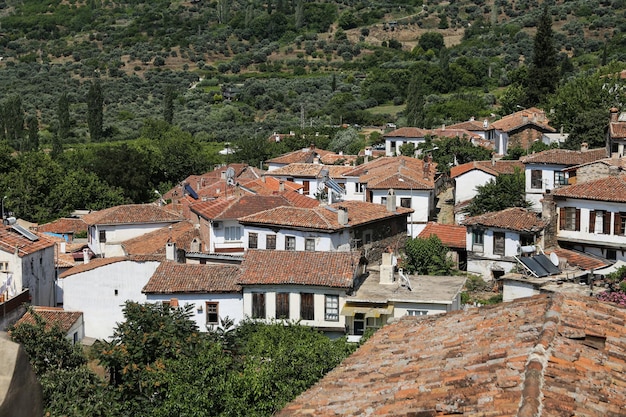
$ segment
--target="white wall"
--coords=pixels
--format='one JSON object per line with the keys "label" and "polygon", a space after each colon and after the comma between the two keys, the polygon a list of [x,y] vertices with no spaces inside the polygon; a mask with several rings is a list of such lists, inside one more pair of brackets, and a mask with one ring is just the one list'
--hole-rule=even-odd
{"label": "white wall", "polygon": [[447,312],[452,310],[452,305],[450,304],[419,303],[394,303],[394,308],[393,317],[398,318],[404,316],[408,314],[408,310],[417,310],[428,311],[427,315],[439,314]]}
{"label": "white wall", "polygon": [[6,262],[9,273],[2,273],[0,276],[0,285],[8,280],[10,274],[12,277],[11,291],[6,290],[8,294],[12,293],[14,297],[28,287],[32,305],[41,306],[56,306],[55,281],[55,268],[54,257],[55,245],[49,247],[24,256],[20,258],[14,251],[8,252],[0,249],[0,262]]}
{"label": "white wall", "polygon": [[[173,224],[171,223],[153,223],[151,224],[136,224],[114,225],[98,225],[89,227],[89,248],[97,255],[104,255],[104,257],[124,256],[124,252],[120,244],[129,239],[144,235],[151,232]],[[106,243],[99,242],[99,233],[105,230],[106,238]]]}
{"label": "white wall", "polygon": [[[241,293],[208,293],[204,294],[147,294],[147,302],[154,302],[164,301],[168,302],[173,298],[178,299],[179,306],[193,305],[193,314],[191,318],[196,324],[201,331],[206,331],[206,302],[218,302],[218,313],[220,318],[223,319],[227,317],[234,320],[237,325],[243,318],[243,297]],[[202,311],[197,311],[200,306]]]}
{"label": "white wall", "polygon": [[60,279],[58,285],[62,286],[63,292],[63,308],[69,311],[80,311],[84,312],[85,330],[85,336],[103,339],[108,339],[112,336],[116,323],[124,320],[122,309],[126,301],[145,302],[147,297],[141,291],[155,271],[160,262],[144,262],[122,261],[106,265]]}
{"label": "white wall", "polygon": [[[429,220],[429,216],[434,204],[434,190],[414,190],[394,189],[396,201],[395,206],[400,207],[401,198],[411,198],[411,208],[415,211],[407,217],[407,235],[414,237],[418,235],[424,229],[426,224]],[[387,204],[382,202],[382,198],[387,198],[388,194],[388,190],[372,190],[372,202],[378,204]]]}
{"label": "white wall", "polygon": [[385,138],[385,146],[386,156],[395,156],[401,154],[400,149],[404,144],[411,143],[415,146],[425,142],[425,138]]}
{"label": "white wall", "polygon": [[516,299],[533,296],[539,294],[539,291],[535,290],[534,286],[531,284],[518,281],[510,280],[505,280],[503,283],[503,301],[506,302],[512,301]]}
{"label": "white wall", "polygon": [[296,239],[296,251],[305,251],[305,239],[310,238],[315,239],[315,251],[350,251],[350,237],[349,232],[343,231],[336,233],[326,233],[307,231],[300,231],[288,229],[280,229],[276,231],[264,228],[253,226],[246,226],[245,231],[245,247],[248,248],[249,238],[249,233],[258,233],[258,245],[257,249],[266,249],[266,236],[271,235],[276,235],[276,250],[285,250],[285,240],[286,236],[294,236]]}
{"label": "white wall", "polygon": [[486,184],[490,181],[495,179],[495,176],[480,170],[474,169],[455,178],[455,204],[472,199],[477,195],[477,191],[476,187],[480,185],[481,186]]}
{"label": "white wall", "polygon": [[[563,165],[526,164],[525,169],[525,185],[526,199],[533,204],[532,205],[531,209],[535,211],[542,211],[541,200],[546,190],[554,190],[555,186],[554,178],[555,172],[563,170]],[[531,172],[534,170],[542,170],[542,184],[541,188],[531,188],[532,178]],[[568,177],[567,173],[564,174]]]}
{"label": "white wall", "polygon": [[340,314],[338,321],[325,321],[325,295],[339,295],[339,313],[345,304],[345,290],[333,288],[315,287],[290,285],[268,285],[266,286],[253,286],[245,287],[243,293],[244,316],[252,317],[252,292],[258,292],[265,293],[266,318],[269,319],[275,318],[276,306],[276,292],[282,293],[286,292],[290,293],[289,300],[290,320],[300,320],[300,297],[300,293],[314,293],[314,314],[315,320],[301,320],[301,324],[318,327],[344,329],[345,327],[345,317]]}
{"label": "white wall", "polygon": [[[236,248],[240,249],[242,254],[247,243],[244,227],[236,220],[218,220],[220,221],[213,222],[210,228],[210,253],[219,252],[220,249],[232,249]],[[241,240],[226,240],[225,236],[227,227],[241,227]],[[219,228],[215,227],[216,222],[219,222]]]}

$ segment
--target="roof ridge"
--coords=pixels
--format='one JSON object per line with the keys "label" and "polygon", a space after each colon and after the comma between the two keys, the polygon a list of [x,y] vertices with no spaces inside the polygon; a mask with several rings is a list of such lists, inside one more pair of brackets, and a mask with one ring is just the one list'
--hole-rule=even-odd
{"label": "roof ridge", "polygon": [[551,352],[553,348],[552,344],[558,333],[557,329],[561,320],[562,305],[565,297],[561,294],[557,294],[550,298],[544,318],[544,324],[536,345],[531,352],[525,367],[524,380],[522,387],[522,394],[517,415],[519,417],[532,417],[540,415],[543,407],[541,390],[543,385],[545,372]]}

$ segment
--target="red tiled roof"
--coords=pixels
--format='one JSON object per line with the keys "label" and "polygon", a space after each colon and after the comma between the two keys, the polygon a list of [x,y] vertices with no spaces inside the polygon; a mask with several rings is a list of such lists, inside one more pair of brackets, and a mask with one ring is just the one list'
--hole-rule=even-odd
{"label": "red tiled roof", "polygon": [[0,249],[12,254],[17,252],[18,256],[22,257],[53,246],[55,243],[53,240],[42,233],[32,232],[39,238],[33,242],[15,230],[10,226],[0,225]]}
{"label": "red tiled roof", "polygon": [[526,417],[539,416],[622,416],[626,407],[626,394],[624,372],[626,368],[626,346],[624,339],[625,309],[593,298],[560,294],[535,296],[493,306],[424,317],[405,317],[380,329],[354,353],[317,383],[277,413],[276,417],[297,416],[437,416],[441,415]]}
{"label": "red tiled roof", "polygon": [[257,285],[286,284],[319,286],[339,288],[352,288],[353,280],[359,267],[360,252],[318,252],[310,251],[248,250],[241,265],[241,271],[238,281],[240,285]]}
{"label": "red tiled roof", "polygon": [[473,170],[479,170],[485,172],[494,176],[498,176],[500,174],[510,174],[514,173],[516,168],[523,172],[525,167],[521,161],[515,160],[497,160],[493,161],[474,161],[452,167],[450,171],[450,178],[455,178],[463,174]]}
{"label": "red tiled roof", "polygon": [[387,189],[391,188],[398,189],[429,189],[434,188],[434,177],[436,173],[436,163],[430,163],[425,172],[424,167],[424,161],[416,158],[404,156],[399,156],[395,157],[382,157],[354,168],[344,173],[344,177],[353,177],[358,176],[361,183],[367,183],[367,189]]}
{"label": "red tiled roof", "polygon": [[461,138],[466,137],[468,140],[473,139],[482,139],[482,137],[477,134],[465,129],[448,127],[441,128],[435,129],[430,130],[430,135],[437,137],[444,137],[448,138],[455,137],[459,137]]}
{"label": "red tiled roof", "polygon": [[213,220],[236,219],[281,206],[291,206],[292,202],[280,195],[246,195],[240,198],[235,198],[223,199],[198,203],[191,206],[191,210],[204,218]]}
{"label": "red tiled roof", "polygon": [[83,219],[79,218],[62,218],[52,222],[38,226],[37,229],[38,232],[43,232],[56,233],[63,234],[72,233],[87,232],[87,225]]}
{"label": "red tiled roof", "polygon": [[626,202],[626,176],[622,175],[618,176],[611,175],[601,179],[578,183],[553,190],[554,197],[576,198],[580,199],[604,201],[617,202]]}
{"label": "red tiled roof", "polygon": [[303,185],[290,181],[283,180],[269,176],[263,176],[263,177],[253,180],[241,183],[242,186],[257,194],[265,195],[274,194],[282,189],[296,191],[302,189]]}
{"label": "red tiled roof", "polygon": [[563,258],[567,259],[568,264],[579,267],[584,270],[601,269],[609,264],[598,259],[580,252],[565,249],[561,248],[556,248],[550,251],[546,251],[547,255],[553,252],[556,253],[559,258]]}
{"label": "red tiled roof", "polygon": [[447,225],[433,222],[429,222],[417,237],[422,238],[427,238],[433,235],[437,236],[446,247],[456,249],[466,249],[466,228],[463,226],[451,225]]}
{"label": "red tiled roof", "polygon": [[499,120],[492,123],[493,128],[505,132],[509,132],[520,128],[529,125],[535,126],[542,130],[549,132],[555,132],[556,130],[549,125],[549,121],[546,117],[544,111],[534,107],[522,110],[503,117]]}
{"label": "red tiled roof", "polygon": [[577,151],[562,149],[550,149],[527,156],[521,159],[522,163],[527,164],[546,164],[567,165],[567,166],[583,164],[606,158],[606,149],[602,148],[586,151]]}
{"label": "red tiled roof", "polygon": [[[388,212],[385,205],[354,201],[346,201],[335,203],[330,206],[319,206],[312,208],[280,207],[244,217],[238,219],[241,224],[255,224],[312,229],[322,231],[335,231],[398,216],[405,216],[412,212],[411,208],[397,207],[396,212]],[[337,210],[340,206],[348,210],[348,225],[339,224]]]}
{"label": "red tiled roof", "polygon": [[158,262],[162,261],[161,256],[147,255],[138,255],[134,256],[125,256],[105,258],[93,258],[86,264],[80,264],[75,266],[60,274],[58,278],[65,278],[69,276],[81,273],[101,267],[119,262],[129,261],[140,262],[147,262],[154,261]]}
{"label": "red tiled roof", "polygon": [[337,155],[335,152],[329,151],[313,147],[314,148],[305,148],[298,150],[267,160],[266,163],[283,164],[287,165],[294,163],[305,163],[309,164],[313,163],[316,157],[323,158],[327,156],[333,156]]}
{"label": "red tiled roof", "polygon": [[487,121],[487,127],[484,126],[484,122],[475,120],[470,120],[468,121],[462,122],[451,125],[447,128],[454,129],[464,129],[470,131],[486,131],[493,130],[493,127]]}
{"label": "red tiled roof", "polygon": [[[622,120],[612,121],[609,124],[609,134],[612,139],[622,139],[626,138],[626,122]],[[620,113],[620,118],[622,117]]]}
{"label": "red tiled roof", "polygon": [[182,221],[169,227],[165,227],[143,235],[124,241],[122,245],[127,255],[165,255],[165,248],[168,241],[174,242],[178,248],[188,251],[190,250],[191,243],[194,238],[200,238],[199,231],[195,228],[193,224],[187,221]]}
{"label": "red tiled roof", "polygon": [[186,264],[167,261],[161,263],[157,268],[147,284],[146,284],[141,292],[151,294],[201,293],[229,293],[238,292],[242,289],[237,283],[237,279],[239,271],[239,266],[232,265],[210,264]]}
{"label": "red tiled roof", "polygon": [[[49,307],[33,306],[32,309],[35,314],[40,316],[44,321],[46,330],[50,330],[55,324],[64,333],[69,332],[72,327],[78,320],[82,319],[83,312],[75,312],[65,311],[61,308]],[[30,310],[27,310],[25,314],[15,323],[15,327],[25,324],[35,325],[35,319]]]}
{"label": "red tiled roof", "polygon": [[413,127],[402,127],[382,135],[386,138],[396,137],[413,138],[423,138],[430,133],[428,130]]}
{"label": "red tiled roof", "polygon": [[148,223],[174,223],[185,219],[180,215],[153,204],[131,204],[117,206],[91,213],[84,216],[83,219],[87,225],[114,225],[119,224]]}
{"label": "red tiled roof", "polygon": [[523,232],[536,232],[542,230],[546,225],[545,221],[539,218],[536,212],[526,209],[517,207],[513,207],[501,211],[486,213],[482,215],[464,218],[463,225],[475,225],[505,229]]}
{"label": "red tiled roof", "polygon": [[327,165],[308,163],[293,163],[267,172],[265,176],[278,176],[301,177],[308,177],[310,178],[321,177],[320,171],[323,169],[329,170],[329,178],[341,178],[345,172],[349,171],[354,167],[339,165]]}

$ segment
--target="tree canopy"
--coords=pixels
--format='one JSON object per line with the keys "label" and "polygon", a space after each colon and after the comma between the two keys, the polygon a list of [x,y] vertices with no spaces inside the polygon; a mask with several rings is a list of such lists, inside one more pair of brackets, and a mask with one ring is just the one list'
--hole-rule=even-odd
{"label": "tree canopy", "polygon": [[407,272],[424,275],[448,275],[452,273],[454,269],[454,264],[448,255],[449,250],[435,234],[427,238],[420,238],[418,237],[407,240],[404,251],[407,258],[402,260],[402,266]]}
{"label": "tree canopy", "polygon": [[477,194],[467,207],[467,213],[471,216],[475,216],[486,213],[500,211],[512,207],[530,207],[530,203],[525,200],[525,177],[524,172],[519,170],[512,174],[501,174],[486,184],[481,186],[477,186]]}

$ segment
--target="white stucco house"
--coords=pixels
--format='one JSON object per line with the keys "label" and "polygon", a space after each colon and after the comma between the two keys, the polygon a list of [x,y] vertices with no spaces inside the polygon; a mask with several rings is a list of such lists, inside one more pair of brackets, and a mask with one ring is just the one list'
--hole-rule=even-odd
{"label": "white stucco house", "polygon": [[543,231],[547,224],[546,219],[540,219],[535,211],[515,207],[496,212],[492,212],[477,216],[464,218],[463,224],[467,229],[466,241],[468,258],[467,265],[467,271],[481,275],[486,280],[496,279],[509,272],[516,266],[518,262],[515,257],[523,254],[526,250],[534,253],[543,247]]}
{"label": "white stucco house", "polygon": [[164,261],[158,267],[142,291],[146,296],[148,302],[155,302],[166,303],[173,307],[192,306],[192,319],[201,331],[220,327],[225,318],[231,319],[235,325],[243,319],[243,298],[241,288],[237,283],[237,279],[240,269],[238,265],[211,264],[188,264]]}
{"label": "white stucco house", "polygon": [[535,141],[540,141],[545,133],[553,133],[557,130],[550,126],[549,121],[544,111],[535,107],[531,107],[505,116],[491,124],[494,130],[493,136],[495,150],[496,154],[502,155],[506,155],[510,147],[519,147],[523,149],[528,149]]}
{"label": "white stucco house", "polygon": [[532,203],[532,210],[541,211],[541,200],[544,194],[548,190],[552,190],[569,184],[571,178],[575,177],[575,171],[567,170],[567,168],[595,161],[601,159],[606,158],[607,153],[605,148],[589,150],[584,145],[581,150],[577,151],[561,149],[552,149],[529,155],[521,159],[525,167],[525,184],[526,200]]}
{"label": "white stucco house", "polygon": [[345,303],[347,292],[353,287],[354,283],[365,271],[360,252],[309,252],[248,250],[241,265],[241,273],[237,282],[243,287],[243,316],[256,320],[275,320],[298,321],[302,324],[314,327],[323,331],[330,336],[341,336],[345,334],[346,327],[345,317],[339,314]]}
{"label": "white stucco house", "polygon": [[385,156],[395,156],[401,154],[401,147],[406,144],[411,144],[416,147],[420,144],[426,142],[426,137],[430,134],[429,130],[412,127],[403,127],[394,130],[383,135],[385,140]]}
{"label": "white stucco house", "polygon": [[83,312],[73,311],[65,311],[64,309],[57,307],[34,306],[31,310],[27,310],[25,314],[14,324],[17,327],[23,324],[36,324],[35,315],[39,316],[46,324],[47,329],[53,326],[58,326],[60,330],[64,333],[67,339],[74,344],[78,343],[85,337],[84,328]]}
{"label": "white stucco house", "polygon": [[184,216],[153,204],[133,204],[117,206],[87,214],[82,218],[88,227],[88,246],[96,256],[105,257],[123,256],[124,252],[121,243],[132,238],[140,236],[184,220]]}
{"label": "white stucco house", "polygon": [[135,258],[127,257],[95,258],[88,263],[76,266],[62,273],[59,277],[58,284],[61,290],[63,307],[66,311],[82,311],[84,316],[85,336],[98,339],[107,339],[111,338],[117,323],[124,321],[123,310],[124,304],[127,300],[142,303],[148,299],[142,290],[154,273],[160,263],[160,259],[144,256]]}

